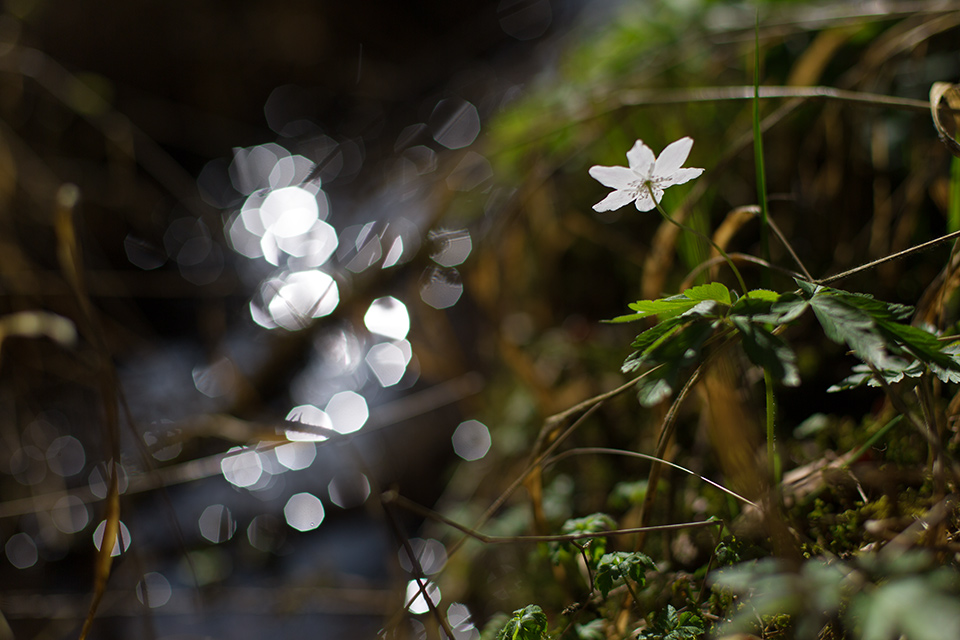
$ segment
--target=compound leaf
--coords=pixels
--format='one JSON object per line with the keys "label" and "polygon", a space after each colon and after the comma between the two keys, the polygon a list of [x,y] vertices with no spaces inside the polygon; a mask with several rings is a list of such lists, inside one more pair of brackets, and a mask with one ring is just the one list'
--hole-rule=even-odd
{"label": "compound leaf", "polygon": [[536,605],[528,605],[524,608],[514,611],[512,617],[500,631],[497,636],[497,640],[541,640],[545,637],[547,625],[547,619],[541,608]]}
{"label": "compound leaf", "polygon": [[628,579],[636,583],[641,587],[645,584],[645,573],[649,570],[656,570],[656,565],[649,557],[641,553],[615,552],[604,554],[598,562],[594,581],[595,586],[605,599],[615,584]]}

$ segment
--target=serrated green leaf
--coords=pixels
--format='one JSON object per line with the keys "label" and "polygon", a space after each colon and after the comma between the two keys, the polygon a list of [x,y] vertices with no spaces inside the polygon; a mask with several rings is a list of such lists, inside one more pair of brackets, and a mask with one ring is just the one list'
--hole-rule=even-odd
{"label": "serrated green leaf", "polygon": [[955,356],[945,351],[946,345],[932,333],[920,328],[884,320],[878,321],[878,327],[889,335],[914,356],[930,366],[939,370],[937,375],[946,382],[960,382],[960,365]]}
{"label": "serrated green leaf", "polygon": [[500,631],[497,636],[497,640],[542,640],[545,636],[547,625],[547,619],[541,608],[536,605],[528,605],[524,608],[514,611],[512,617]]}
{"label": "serrated green leaf", "polygon": [[[562,542],[550,542],[550,556],[555,565],[567,559],[582,552],[591,565],[595,565],[605,553],[607,540],[602,537],[583,539],[574,543]],[[614,528],[616,523],[612,517],[603,513],[595,513],[584,517],[567,519],[561,527],[561,534],[599,533]]]}
{"label": "serrated green leaf", "polygon": [[611,324],[634,322],[648,317],[653,314],[645,313],[635,313],[615,317],[611,319],[603,320],[600,322]]}
{"label": "serrated green leaf", "polygon": [[598,562],[594,579],[594,585],[605,599],[615,584],[629,579],[641,587],[645,584],[645,573],[649,570],[656,570],[656,565],[649,557],[641,553],[614,552],[603,555]]}
{"label": "serrated green leaf", "polygon": [[800,385],[799,371],[796,364],[796,356],[790,347],[780,338],[764,328],[741,317],[733,317],[732,321],[741,335],[743,348],[752,363],[761,367],[771,375],[773,379],[787,386],[794,387]]}
{"label": "serrated green leaf", "polygon": [[717,302],[727,305],[731,305],[731,295],[729,289],[721,283],[712,283],[688,289],[682,294],[654,300],[642,300],[628,304],[629,308],[636,313],[622,315],[606,321],[610,323],[621,323],[637,321],[652,316],[656,316],[662,321],[687,313],[698,307],[701,315],[705,315],[712,311],[712,307],[699,305],[704,302]]}
{"label": "serrated green leaf", "polygon": [[662,336],[642,353],[634,353],[623,365],[624,372],[642,364],[665,365],[638,381],[638,398],[642,406],[648,407],[657,404],[671,393],[682,369],[699,360],[702,346],[717,327],[718,321],[710,321],[699,317],[678,326],[672,331]]}
{"label": "serrated green leaf", "polygon": [[676,317],[663,321],[638,335],[631,346],[640,354],[645,355],[649,353],[668,338],[670,333],[679,330],[685,321],[680,317]]}
{"label": "serrated green leaf", "polygon": [[815,295],[820,290],[826,288],[811,282],[795,278],[794,279],[801,291],[809,297]]}
{"label": "serrated green leaf", "polygon": [[781,294],[772,290],[762,289],[749,290],[745,295],[744,298],[755,300],[760,300],[772,302],[776,302],[780,298]]}
{"label": "serrated green leaf", "polygon": [[698,300],[693,300],[682,295],[677,295],[666,298],[655,300],[643,300],[628,304],[628,307],[642,317],[656,315],[662,320],[681,314],[695,306]]}
{"label": "serrated green leaf", "polygon": [[749,317],[752,321],[778,325],[789,324],[795,321],[805,312],[809,305],[807,300],[795,294],[777,294],[776,300],[765,294],[758,297],[748,296],[741,298],[732,306],[729,315]]}
{"label": "serrated green leaf", "polygon": [[810,303],[827,337],[834,342],[845,344],[861,359],[881,369],[889,367],[892,363],[886,342],[878,332],[875,319],[863,309],[849,304],[847,300],[831,295],[817,295],[812,298]]}
{"label": "serrated green leaf", "polygon": [[644,630],[639,636],[640,640],[695,640],[705,633],[705,628],[702,619],[691,612],[678,613],[674,607],[669,604],[654,616],[652,627]]}
{"label": "serrated green leaf", "polygon": [[717,282],[710,283],[693,287],[684,291],[683,295],[692,300],[702,301],[711,300],[727,305],[731,305],[731,297],[729,289],[721,283]]}

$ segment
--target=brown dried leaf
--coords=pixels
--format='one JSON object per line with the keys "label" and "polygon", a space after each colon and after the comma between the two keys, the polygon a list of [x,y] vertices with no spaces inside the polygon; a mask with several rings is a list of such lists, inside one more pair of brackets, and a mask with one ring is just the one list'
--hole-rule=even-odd
{"label": "brown dried leaf", "polygon": [[930,108],[935,127],[941,140],[955,156],[960,157],[960,143],[957,139],[957,134],[960,129],[960,85],[938,82],[932,85],[930,92]]}

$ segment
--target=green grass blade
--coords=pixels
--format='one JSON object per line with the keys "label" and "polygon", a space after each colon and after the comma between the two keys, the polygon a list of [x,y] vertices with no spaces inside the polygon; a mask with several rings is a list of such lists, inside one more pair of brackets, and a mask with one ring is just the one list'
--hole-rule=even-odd
{"label": "green grass blade", "polygon": [[[758,198],[761,214],[761,255],[763,259],[769,262],[770,258],[769,249],[769,239],[767,193],[760,116],[759,84],[760,78],[759,17],[759,10],[756,15],[755,34],[754,89],[753,111],[752,115],[756,174]],[[764,270],[763,275],[764,286],[768,286],[769,273]]]}

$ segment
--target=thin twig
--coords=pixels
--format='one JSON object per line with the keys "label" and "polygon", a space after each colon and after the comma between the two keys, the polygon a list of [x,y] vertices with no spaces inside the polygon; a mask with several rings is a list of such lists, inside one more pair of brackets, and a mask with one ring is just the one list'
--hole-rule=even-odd
{"label": "thin twig", "polygon": [[[764,99],[792,98],[834,100],[879,107],[887,107],[905,110],[927,112],[930,108],[929,101],[913,99],[863,92],[845,90],[824,86],[793,87],[787,86],[760,86],[759,91],[759,98]],[[618,107],[680,104],[729,100],[754,100],[754,86],[732,86],[730,87],[707,87],[692,89],[670,90],[630,90],[619,92],[614,99]]]}
{"label": "thin twig", "polygon": [[595,396],[581,402],[563,411],[550,416],[545,421],[545,427],[553,427],[557,424],[562,422],[570,416],[585,410],[623,393],[633,387],[644,377],[664,365],[656,365],[658,366],[632,379],[628,382],[610,391]]}
{"label": "thin twig", "polygon": [[544,468],[557,463],[566,458],[578,455],[596,454],[619,455],[643,459],[667,465],[694,476],[727,494],[755,508],[760,508],[757,504],[712,480],[682,466],[667,460],[646,454],[619,449],[596,447],[587,447],[568,450],[544,461]]}
{"label": "thin twig", "polygon": [[947,241],[960,237],[960,231],[955,231],[940,237],[895,253],[832,276],[825,278],[813,281],[814,283],[822,285],[842,279],[865,270],[870,269],[890,261],[904,257],[914,253],[928,249]]}
{"label": "thin twig", "polygon": [[650,532],[669,531],[712,526],[723,526],[722,521],[716,518],[688,523],[680,523],[631,528],[617,529],[599,532],[585,532],[569,534],[510,536],[502,536],[488,535],[454,521],[436,512],[410,500],[394,491],[386,491],[381,498],[384,504],[396,503],[403,508],[423,517],[438,521],[451,527],[471,538],[487,544],[539,543],[544,542],[571,542],[580,540]]}

